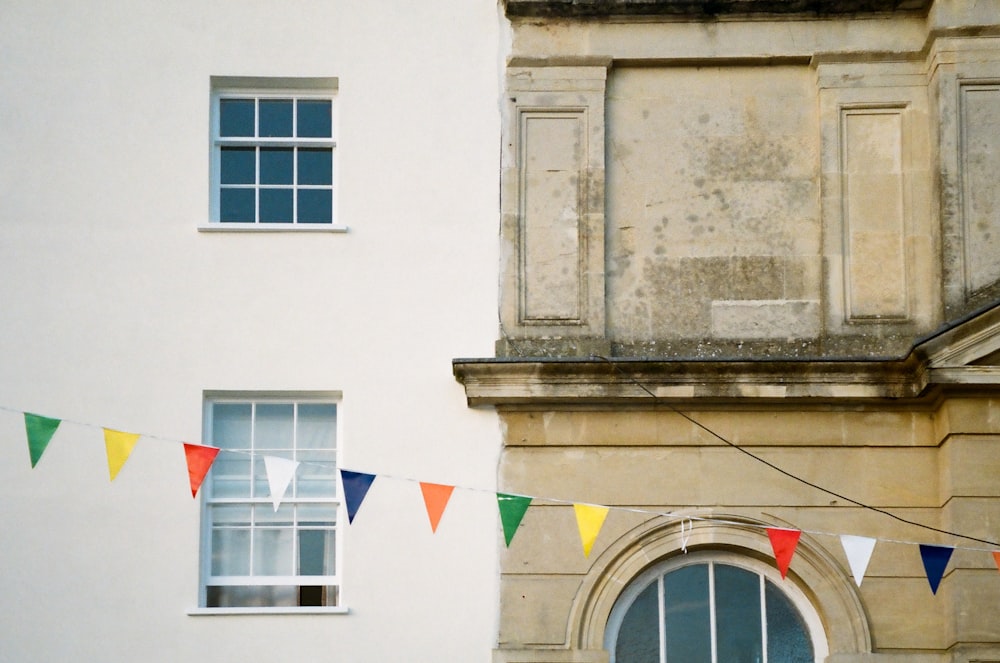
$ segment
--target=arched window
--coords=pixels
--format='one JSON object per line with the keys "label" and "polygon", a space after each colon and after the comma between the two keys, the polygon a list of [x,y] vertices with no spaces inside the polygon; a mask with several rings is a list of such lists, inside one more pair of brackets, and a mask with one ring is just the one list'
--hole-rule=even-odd
{"label": "arched window", "polygon": [[783,581],[774,568],[737,554],[700,552],[676,557],[641,574],[620,596],[611,614],[605,637],[605,646],[611,653],[611,663],[814,663],[826,659],[827,647],[818,616],[805,596],[790,580]]}

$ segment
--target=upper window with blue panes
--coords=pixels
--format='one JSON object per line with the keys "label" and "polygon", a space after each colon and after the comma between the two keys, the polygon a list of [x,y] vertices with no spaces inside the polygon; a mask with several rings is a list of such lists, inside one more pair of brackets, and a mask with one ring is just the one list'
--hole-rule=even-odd
{"label": "upper window with blue panes", "polygon": [[291,227],[335,224],[334,185],[335,152],[334,127],[334,100],[331,95],[270,93],[261,94],[220,93],[214,98],[213,139],[213,222],[226,225],[245,225]]}

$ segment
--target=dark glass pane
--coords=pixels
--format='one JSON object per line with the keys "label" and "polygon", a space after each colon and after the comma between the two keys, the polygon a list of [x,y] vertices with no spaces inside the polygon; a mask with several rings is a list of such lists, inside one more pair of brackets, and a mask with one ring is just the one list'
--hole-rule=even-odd
{"label": "dark glass pane", "polygon": [[220,137],[247,137],[254,136],[254,99],[221,99],[220,104]]}
{"label": "dark glass pane", "polygon": [[255,184],[255,147],[221,147],[221,171],[220,176],[221,184]]}
{"label": "dark glass pane", "polygon": [[220,222],[255,222],[255,193],[253,189],[236,189],[222,188],[220,192]]}
{"label": "dark glass pane", "polygon": [[303,223],[332,223],[332,191],[328,189],[319,189],[317,190],[298,190],[298,222]]}
{"label": "dark glass pane", "polygon": [[338,588],[333,586],[299,586],[299,606],[333,606],[337,605],[338,595]]}
{"label": "dark glass pane", "polygon": [[665,627],[668,663],[711,663],[711,641],[708,566],[703,564],[681,568],[664,576]]}
{"label": "dark glass pane", "polygon": [[299,586],[299,606],[306,606],[315,607],[324,605],[324,601],[323,597],[325,588],[321,586]]}
{"label": "dark glass pane", "polygon": [[640,593],[626,613],[620,628],[615,646],[615,660],[619,663],[660,663],[660,654],[658,592],[657,583],[655,582]]}
{"label": "dark glass pane", "polygon": [[771,582],[767,582],[765,591],[767,622],[768,659],[772,663],[812,663],[815,659],[811,641],[807,632],[804,621],[789,599]]}
{"label": "dark glass pane", "polygon": [[260,184],[293,184],[293,148],[261,148],[260,159]]}
{"label": "dark glass pane", "polygon": [[299,137],[308,137],[327,138],[332,137],[331,120],[331,102],[327,100],[300,100],[298,104],[297,128]]}
{"label": "dark glass pane", "polygon": [[327,532],[323,530],[299,530],[299,575],[326,575],[325,563],[326,558],[325,545]]}
{"label": "dark glass pane", "polygon": [[291,100],[260,100],[259,105],[259,137],[291,137],[293,123],[292,118],[293,108]]}
{"label": "dark glass pane", "polygon": [[293,212],[292,205],[292,189],[260,189],[260,222],[265,223],[292,223]]}
{"label": "dark glass pane", "polygon": [[332,185],[332,149],[317,149],[310,148],[298,150],[298,183],[308,185]]}
{"label": "dark glass pane", "polygon": [[761,663],[763,654],[761,626],[760,593],[760,575],[732,566],[715,564],[715,588],[717,631],[717,644],[718,660],[730,663]]}

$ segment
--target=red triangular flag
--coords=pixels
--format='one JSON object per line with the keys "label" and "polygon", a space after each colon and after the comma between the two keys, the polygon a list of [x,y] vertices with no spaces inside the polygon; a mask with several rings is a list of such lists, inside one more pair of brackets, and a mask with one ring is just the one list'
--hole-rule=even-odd
{"label": "red triangular flag", "polygon": [[777,528],[767,528],[767,531],[782,579],[786,577],[787,571],[801,534],[800,530]]}
{"label": "red triangular flag", "polygon": [[1000,551],[993,551],[992,555],[997,566],[999,570],[1000,568]]}
{"label": "red triangular flag", "polygon": [[219,448],[208,446],[184,443],[184,448],[188,469],[192,497],[196,497],[197,492],[211,466],[220,450]]}
{"label": "red triangular flag", "polygon": [[436,532],[439,521],[454,489],[454,486],[445,485],[421,482],[420,484],[432,530],[432,532]]}

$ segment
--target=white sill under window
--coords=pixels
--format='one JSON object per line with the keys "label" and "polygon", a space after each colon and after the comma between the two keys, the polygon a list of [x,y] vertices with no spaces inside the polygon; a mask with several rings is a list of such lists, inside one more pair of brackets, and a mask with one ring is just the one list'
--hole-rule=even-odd
{"label": "white sill under window", "polygon": [[198,232],[283,232],[300,233],[307,232],[345,233],[349,230],[347,226],[337,225],[327,223],[323,224],[301,223],[297,224],[279,223],[255,223],[213,222],[213,223],[198,225]]}
{"label": "white sill under window", "polygon": [[186,614],[190,616],[246,615],[309,615],[332,614],[347,614],[351,611],[345,606],[331,606],[327,607],[317,606],[315,607],[243,607],[221,608],[194,608],[188,609]]}

